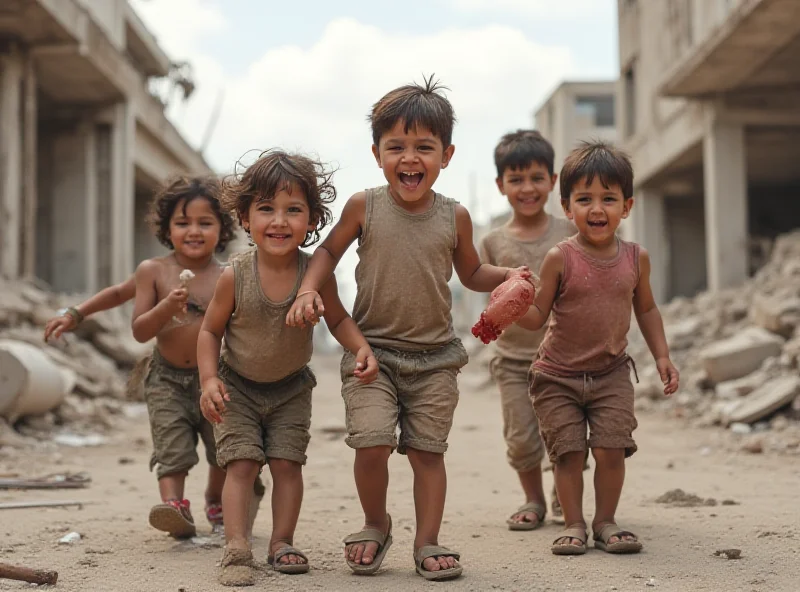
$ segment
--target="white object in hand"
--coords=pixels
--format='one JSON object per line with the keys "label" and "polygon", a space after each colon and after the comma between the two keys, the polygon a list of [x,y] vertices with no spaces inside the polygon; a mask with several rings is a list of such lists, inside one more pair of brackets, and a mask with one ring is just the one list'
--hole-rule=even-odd
{"label": "white object in hand", "polygon": [[182,285],[182,287],[186,287],[189,281],[195,277],[195,275],[192,271],[188,269],[184,269],[179,275],[179,279]]}

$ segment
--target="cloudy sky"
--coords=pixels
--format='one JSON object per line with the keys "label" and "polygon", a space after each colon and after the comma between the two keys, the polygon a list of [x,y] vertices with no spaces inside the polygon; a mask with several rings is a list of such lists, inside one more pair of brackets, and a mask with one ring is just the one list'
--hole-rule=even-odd
{"label": "cloudy sky", "polygon": [[391,89],[434,73],[447,88],[459,121],[454,132],[455,156],[450,166],[440,177],[435,189],[466,204],[478,223],[505,209],[505,200],[495,191],[492,155],[495,143],[504,132],[533,125],[533,112],[563,79],[615,78],[617,69],[616,6],[615,0],[410,0],[402,4],[377,0],[310,0],[287,2],[256,0],[132,0],[132,4],[173,60],[189,60],[198,89],[187,103],[173,102],[167,114],[195,147],[201,146],[218,100],[222,109],[204,156],[218,172],[229,172],[237,160],[248,152],[275,146],[311,153],[339,168],[334,179],[339,193],[337,212],[352,193],[385,182],[371,154],[371,140],[366,116],[372,104]]}

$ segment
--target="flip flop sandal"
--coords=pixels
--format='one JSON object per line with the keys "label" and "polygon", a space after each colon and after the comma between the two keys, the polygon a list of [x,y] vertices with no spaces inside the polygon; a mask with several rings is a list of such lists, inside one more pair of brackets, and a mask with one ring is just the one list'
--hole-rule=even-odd
{"label": "flip flop sandal", "polygon": [[384,534],[380,530],[372,528],[367,528],[357,533],[352,534],[343,539],[344,546],[360,543],[374,542],[378,544],[378,549],[372,563],[368,565],[359,564],[347,559],[347,564],[354,573],[360,575],[371,575],[377,572],[381,565],[386,553],[391,546],[393,541],[392,534],[392,521],[391,516],[387,514],[389,524],[387,532]]}
{"label": "flip flop sandal", "polygon": [[238,549],[227,549],[226,547],[221,563],[221,568],[218,582],[224,586],[231,586],[235,587],[246,586],[251,586],[255,584],[255,571],[253,567],[253,557],[250,550]]}
{"label": "flip flop sandal", "polygon": [[414,559],[417,573],[427,580],[436,581],[452,579],[459,577],[462,573],[463,567],[460,565],[456,567],[444,570],[430,571],[423,567],[423,563],[425,559],[433,557],[452,557],[458,561],[460,560],[460,554],[441,546],[425,545],[414,552]]}
{"label": "flip flop sandal", "polygon": [[[517,509],[507,521],[508,529],[514,531],[530,531],[540,527],[543,523],[547,511],[546,507],[535,502],[528,502]],[[530,521],[526,520],[520,521],[514,521],[513,517],[525,513],[532,513],[536,515],[537,521]]]}
{"label": "flip flop sandal", "polygon": [[189,512],[189,504],[185,500],[180,502],[176,500],[159,504],[151,508],[149,516],[149,524],[158,530],[168,533],[175,538],[187,538],[196,536],[196,527]]}
{"label": "flip flop sandal", "polygon": [[[553,542],[551,549],[552,553],[556,555],[582,555],[586,553],[586,547],[587,535],[585,527],[579,526],[564,529]],[[571,538],[580,540],[582,545],[575,545],[568,543],[559,543],[559,541],[565,538]]]}
{"label": "flip flop sandal", "polygon": [[615,536],[620,538],[624,536],[630,536],[637,537],[634,533],[621,529],[617,524],[607,524],[598,531],[593,533],[594,545],[597,548],[608,553],[616,554],[637,553],[642,550],[643,544],[637,540],[635,541],[628,541],[622,540],[609,544],[608,542],[611,537]]}
{"label": "flip flop sandal", "polygon": [[[290,545],[286,545],[278,550],[274,556],[268,556],[267,563],[272,566],[275,571],[285,574],[297,574],[306,573],[310,570],[307,556],[301,551]],[[288,563],[281,563],[279,559],[288,555],[293,555],[305,559],[305,563],[294,564]]]}

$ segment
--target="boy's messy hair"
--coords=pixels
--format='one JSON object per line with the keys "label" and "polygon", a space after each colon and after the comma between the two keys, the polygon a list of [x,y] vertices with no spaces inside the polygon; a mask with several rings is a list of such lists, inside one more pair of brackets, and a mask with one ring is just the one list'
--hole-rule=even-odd
{"label": "boy's messy hair", "polygon": [[218,179],[212,176],[198,177],[177,176],[168,181],[154,197],[150,205],[150,210],[147,216],[147,220],[160,243],[170,249],[174,249],[170,236],[170,221],[177,207],[181,203],[184,216],[187,205],[196,199],[206,199],[211,206],[213,212],[221,224],[219,240],[215,251],[222,252],[234,237],[234,222],[230,214],[223,210],[219,201],[220,185]]}
{"label": "boy's messy hair", "polygon": [[536,162],[546,166],[550,175],[554,175],[554,149],[550,142],[545,139],[540,132],[533,130],[520,130],[503,135],[495,150],[494,157],[498,178],[502,176],[506,169],[523,169]]}
{"label": "boy's messy hair", "polygon": [[608,143],[600,141],[593,142],[583,142],[567,156],[561,171],[560,188],[562,205],[568,206],[571,193],[575,185],[583,180],[588,186],[597,176],[605,188],[609,188],[614,185],[619,187],[625,199],[633,197],[633,170],[629,156],[621,150]]}
{"label": "boy's messy hair", "polygon": [[326,170],[320,162],[300,154],[291,154],[279,149],[270,149],[261,153],[255,162],[240,172],[236,172],[225,180],[222,192],[223,207],[236,214],[241,225],[247,219],[252,202],[271,201],[276,194],[285,189],[290,194],[295,188],[299,189],[306,198],[310,211],[310,224],[314,225],[314,229],[307,232],[305,239],[301,246],[305,247],[315,244],[320,238],[320,231],[332,221],[332,214],[328,206],[336,197],[336,190],[331,181],[333,172]]}
{"label": "boy's messy hair", "polygon": [[404,121],[404,130],[407,134],[410,128],[425,127],[441,140],[445,148],[449,147],[452,141],[452,133],[456,119],[452,105],[439,91],[447,88],[434,81],[432,75],[426,80],[423,76],[424,86],[416,83],[402,86],[391,91],[374,104],[368,118],[371,125],[373,142],[377,147],[382,136],[394,127],[398,121]]}

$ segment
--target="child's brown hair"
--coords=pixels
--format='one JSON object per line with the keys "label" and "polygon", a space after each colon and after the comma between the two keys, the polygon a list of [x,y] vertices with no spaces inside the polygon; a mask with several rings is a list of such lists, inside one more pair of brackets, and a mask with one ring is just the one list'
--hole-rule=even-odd
{"label": "child's brown hair", "polygon": [[231,175],[224,183],[222,193],[223,207],[236,214],[240,223],[247,217],[252,203],[271,200],[282,189],[290,193],[294,187],[300,189],[307,200],[310,211],[310,223],[316,227],[308,232],[301,246],[305,247],[315,244],[319,239],[321,230],[332,221],[332,214],[328,206],[336,199],[336,191],[331,180],[333,172],[326,170],[322,163],[300,154],[286,152],[279,149],[271,149],[261,153],[256,161],[242,172]]}
{"label": "child's brown hair", "polygon": [[495,149],[494,158],[498,178],[502,177],[506,169],[518,170],[526,168],[536,161],[546,167],[550,175],[554,175],[554,149],[550,142],[543,137],[541,133],[535,130],[520,130],[506,134],[502,137]]}
{"label": "child's brown hair", "polygon": [[605,188],[615,185],[619,187],[625,200],[633,197],[633,170],[629,156],[618,148],[608,143],[600,141],[593,142],[583,142],[568,155],[561,170],[560,181],[561,202],[564,207],[568,207],[571,193],[575,185],[582,180],[588,185],[597,177]]}
{"label": "child's brown hair", "polygon": [[432,76],[424,81],[424,86],[415,83],[402,86],[391,91],[374,104],[368,119],[371,125],[373,142],[377,147],[382,136],[396,125],[398,121],[404,121],[404,131],[421,126],[428,129],[442,141],[444,148],[451,146],[453,129],[456,119],[452,105],[439,91],[447,88],[434,81]]}
{"label": "child's brown hair", "polygon": [[188,204],[196,199],[206,199],[211,206],[213,212],[221,224],[219,240],[215,251],[222,252],[234,237],[234,221],[228,212],[223,210],[219,199],[220,193],[220,184],[218,179],[212,176],[196,177],[178,176],[169,180],[153,198],[147,220],[161,244],[170,249],[175,249],[170,239],[170,221],[178,205],[182,202],[182,209],[184,213]]}

